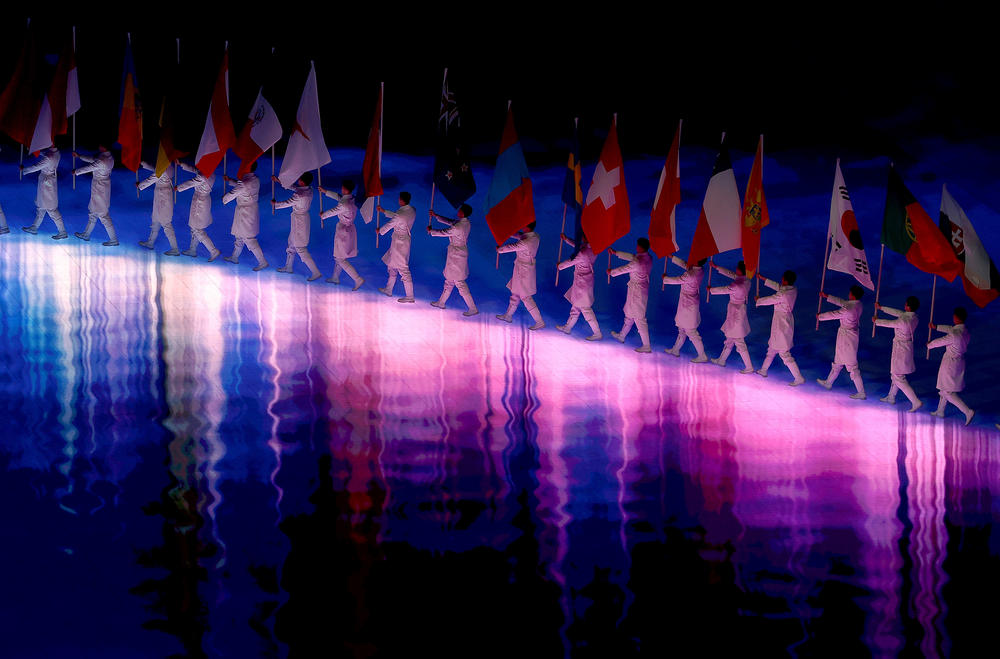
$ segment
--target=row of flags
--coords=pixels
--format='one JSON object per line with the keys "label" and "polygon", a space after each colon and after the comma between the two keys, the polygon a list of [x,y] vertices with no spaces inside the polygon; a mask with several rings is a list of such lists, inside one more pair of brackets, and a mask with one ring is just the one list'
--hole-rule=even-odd
{"label": "row of flags", "polygon": [[[944,187],[938,224],[934,223],[909,191],[894,168],[890,167],[882,231],[882,245],[900,254],[918,269],[952,281],[960,275],[966,293],[980,308],[1000,296],[1000,276],[964,211]],[[73,42],[68,43],[53,70],[43,76],[30,28],[13,75],[0,96],[0,129],[33,153],[53,145],[55,136],[68,133],[69,119],[81,106]],[[762,230],[770,223],[763,187],[763,135],[759,142],[742,202],[723,134],[688,254],[688,265],[726,251],[741,249],[749,278],[758,270]],[[575,126],[561,196],[571,220],[578,250],[585,236],[596,255],[630,232],[630,208],[615,117],[603,146],[587,194],[583,195],[578,135]],[[236,136],[229,108],[229,57],[226,43],[194,163],[206,177],[216,170],[230,148],[240,158],[239,177],[283,136],[282,126],[261,88],[240,134]],[[513,113],[508,103],[494,175],[486,195],[486,220],[497,245],[535,220],[531,179],[516,131]],[[438,190],[456,209],[476,193],[467,145],[463,142],[458,105],[444,70],[434,162],[433,193]],[[315,170],[332,161],[322,131],[315,63],[311,64],[278,177],[289,188],[305,172]],[[835,171],[828,232],[829,254],[824,267],[853,276],[863,286],[875,290],[856,217],[838,160]],[[648,235],[653,252],[666,258],[680,250],[676,237],[676,207],[680,202],[679,123],[661,173],[651,211]],[[124,167],[137,172],[141,160],[143,109],[130,40],[126,44],[118,135]],[[383,99],[384,87],[380,88],[362,167],[362,180],[355,196],[366,224],[374,218],[374,199],[383,193],[381,178]],[[174,147],[168,91],[162,102],[158,122],[160,130],[156,174],[185,154]]]}

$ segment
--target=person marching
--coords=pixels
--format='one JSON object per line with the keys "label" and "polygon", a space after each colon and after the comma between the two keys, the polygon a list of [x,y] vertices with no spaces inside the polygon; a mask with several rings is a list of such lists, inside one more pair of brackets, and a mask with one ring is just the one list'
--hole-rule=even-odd
{"label": "person marching", "polygon": [[880,400],[894,405],[897,392],[902,391],[910,401],[912,405],[909,412],[917,412],[923,405],[905,376],[916,371],[913,353],[913,339],[919,320],[916,312],[919,308],[919,299],[913,295],[906,299],[904,310],[900,310],[875,303],[876,312],[882,311],[895,318],[890,319],[880,318],[876,315],[873,319],[874,325],[894,328],[890,370],[892,383],[888,394]]}
{"label": "person marching", "polygon": [[735,272],[711,262],[712,268],[733,281],[726,286],[707,287],[708,294],[729,294],[726,318],[721,328],[726,338],[723,349],[719,357],[710,361],[723,368],[734,347],[743,361],[744,367],[740,373],[749,374],[754,370],[745,340],[750,330],[746,307],[751,283],[746,278],[746,269],[744,261],[739,261]]}
{"label": "person marching", "polygon": [[191,203],[188,222],[191,233],[190,246],[182,254],[192,257],[196,257],[199,243],[204,245],[209,252],[209,262],[213,261],[221,254],[205,230],[214,222],[211,213],[211,194],[214,187],[215,177],[214,173],[207,177],[203,175],[199,169],[185,163],[178,161],[178,166],[185,171],[195,176],[175,187],[178,192],[194,188],[194,192]]}
{"label": "person marching", "polygon": [[231,256],[223,257],[225,261],[236,264],[245,245],[254,255],[259,263],[252,270],[259,271],[268,267],[268,263],[265,259],[256,237],[259,232],[259,206],[258,201],[260,182],[255,173],[257,161],[251,165],[251,170],[238,180],[224,178],[234,188],[223,196],[223,203],[226,204],[235,199],[237,204],[230,233],[235,237],[234,250]]}
{"label": "person marching", "polygon": [[965,415],[965,425],[969,425],[976,412],[967,406],[958,394],[965,389],[965,361],[964,356],[971,338],[965,324],[968,312],[962,307],[956,307],[953,313],[953,325],[935,325],[932,321],[929,325],[932,330],[936,330],[945,334],[926,344],[929,349],[944,347],[945,353],[940,363],[936,385],[940,395],[938,407],[932,416],[943,417],[949,401]]}
{"label": "person marching", "polygon": [[36,196],[36,216],[33,224],[27,227],[22,227],[23,231],[32,234],[36,234],[44,218],[47,213],[56,225],[57,233],[51,237],[56,240],[68,238],[64,222],[58,207],[57,169],[60,158],[60,154],[57,148],[53,146],[42,151],[38,160],[30,166],[21,168],[22,174],[28,174],[39,171]]}
{"label": "person marching", "polygon": [[767,353],[762,367],[756,372],[763,377],[767,377],[768,370],[776,355],[780,356],[794,378],[789,386],[799,386],[805,382],[795,360],[790,351],[793,346],[794,326],[793,312],[797,294],[794,284],[797,278],[793,271],[786,270],[780,283],[771,280],[758,273],[758,278],[769,288],[776,291],[773,295],[762,297],[756,297],[756,306],[773,306],[774,308]]}
{"label": "person marching", "polygon": [[539,247],[540,237],[534,230],[537,223],[533,221],[512,236],[517,238],[516,242],[503,244],[495,248],[498,253],[517,252],[511,278],[506,285],[511,292],[508,308],[505,313],[495,316],[500,320],[511,323],[513,314],[521,301],[535,322],[528,330],[536,330],[546,327],[533,296],[536,292],[536,263],[535,258]]}
{"label": "person marching", "polygon": [[[278,268],[278,272],[292,273],[295,255],[298,254],[303,263],[309,268],[311,274],[307,281],[313,281],[320,278],[321,274],[308,250],[308,246],[310,235],[310,209],[313,197],[313,191],[311,187],[312,177],[311,172],[305,172],[298,179],[292,195],[289,199],[279,202],[274,199],[270,200],[274,209],[292,208],[290,219],[290,230],[288,241],[286,263],[284,267]],[[276,176],[272,176],[272,180],[281,183]]]}
{"label": "person marching", "polygon": [[388,277],[386,286],[378,290],[384,294],[391,297],[398,275],[402,280],[404,288],[404,297],[398,298],[399,303],[414,303],[413,283],[408,263],[411,245],[411,232],[416,216],[415,210],[410,204],[411,197],[410,193],[404,191],[399,194],[399,209],[394,212],[385,210],[381,206],[377,206],[377,210],[382,213],[390,220],[379,229],[379,234],[383,235],[392,230],[392,237],[390,247],[383,256],[382,260],[387,265]]}
{"label": "person marching", "polygon": [[357,214],[357,208],[353,194],[355,184],[350,179],[343,180],[340,194],[320,186],[318,191],[338,202],[336,208],[326,210],[319,215],[322,220],[337,216],[337,222],[335,230],[333,255],[335,263],[332,275],[324,281],[330,283],[339,284],[341,271],[347,272],[354,282],[353,290],[358,290],[365,281],[358,273],[348,259],[358,255],[357,236],[354,221]]}
{"label": "person marching", "polygon": [[168,251],[164,252],[165,255],[175,256],[180,254],[172,221],[174,205],[174,187],[173,183],[174,163],[168,164],[160,176],[155,175],[155,168],[142,160],[141,167],[153,171],[153,175],[142,181],[135,183],[139,190],[143,190],[155,183],[151,226],[149,238],[145,241],[140,241],[139,245],[152,250],[161,227],[171,247]]}
{"label": "person marching", "polygon": [[[473,316],[479,313],[466,281],[468,274],[468,249],[467,244],[471,226],[469,219],[472,213],[472,206],[463,203],[457,211],[457,220],[442,216],[430,210],[427,231],[429,236],[449,238],[445,266],[443,272],[445,281],[442,293],[438,301],[432,301],[430,305],[444,309],[454,287],[458,289],[459,293],[467,305],[467,311],[463,312],[463,316]],[[448,229],[433,229],[430,224],[430,219],[435,219],[447,225]]]}
{"label": "person marching", "polygon": [[99,219],[108,234],[108,240],[101,244],[105,246],[115,246],[119,245],[114,225],[109,213],[111,186],[111,175],[114,165],[114,158],[105,146],[99,144],[97,156],[91,157],[73,152],[73,156],[83,161],[85,165],[72,171],[74,175],[80,175],[88,173],[92,174],[91,195],[88,207],[88,222],[83,232],[74,232],[75,237],[89,242],[92,231]]}
{"label": "person marching", "polygon": [[[593,267],[596,257],[584,236],[578,251],[568,259],[561,262],[557,266],[559,270],[574,267],[574,278],[571,286],[563,296],[571,303],[570,314],[565,324],[555,326],[559,330],[570,335],[581,313],[592,329],[592,334],[587,337],[587,341],[595,341],[603,338],[601,330],[592,308],[594,301],[594,276]],[[560,239],[571,247],[576,248],[575,242],[564,234],[560,234]]]}
{"label": "person marching", "polygon": [[0,205],[0,235],[6,234],[10,232],[6,217],[3,210],[2,205]]}
{"label": "person marching", "polygon": [[675,318],[675,323],[678,329],[678,335],[673,347],[664,351],[677,357],[686,339],[690,339],[697,352],[697,356],[691,361],[695,363],[708,362],[703,343],[697,328],[700,324],[700,287],[704,274],[703,268],[708,259],[702,259],[695,265],[689,268],[685,261],[675,255],[671,257],[671,262],[685,269],[684,273],[678,276],[662,275],[662,281],[667,284],[675,284],[681,286]]}
{"label": "person marching", "polygon": [[625,318],[622,328],[619,332],[612,331],[611,335],[623,344],[634,323],[643,344],[634,351],[642,353],[650,353],[651,349],[646,312],[649,289],[649,277],[652,261],[648,252],[650,244],[647,238],[642,237],[637,240],[636,255],[608,248],[610,253],[627,262],[623,265],[606,271],[611,276],[616,277],[625,273],[629,274],[626,302],[623,309]]}
{"label": "person marching", "polygon": [[820,296],[827,301],[840,307],[839,310],[817,313],[818,321],[840,320],[836,342],[835,355],[827,379],[816,379],[819,384],[829,390],[842,370],[846,368],[857,391],[849,397],[853,399],[866,400],[866,394],[858,363],[859,331],[860,318],[863,312],[862,298],[865,291],[860,285],[852,285],[849,291],[849,296],[847,300],[820,292]]}

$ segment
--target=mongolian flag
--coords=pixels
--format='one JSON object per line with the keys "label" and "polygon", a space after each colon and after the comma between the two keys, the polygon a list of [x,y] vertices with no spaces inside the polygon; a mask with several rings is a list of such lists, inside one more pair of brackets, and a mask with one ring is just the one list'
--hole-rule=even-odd
{"label": "mongolian flag", "polygon": [[706,192],[701,212],[695,231],[687,262],[689,267],[701,260],[722,252],[741,247],[742,242],[741,221],[741,205],[734,174],[723,135],[723,139]]}
{"label": "mongolian flag", "polygon": [[497,245],[501,244],[518,230],[535,221],[532,185],[524,156],[515,130],[512,112],[508,107],[494,175],[486,196],[486,219]]}
{"label": "mongolian flag", "polygon": [[433,179],[436,187],[456,209],[476,192],[476,187],[471,168],[471,164],[462,135],[460,118],[454,94],[449,90],[447,78],[447,69],[445,69],[442,90],[438,129],[435,148],[434,169]]}
{"label": "mongolian flag", "polygon": [[598,255],[612,245],[614,241],[628,233],[630,229],[630,207],[624,177],[623,159],[617,137],[616,117],[614,118],[607,138],[603,146],[585,201],[581,222],[593,252]]}
{"label": "mongolian flag", "polygon": [[939,228],[951,245],[955,254],[963,267],[960,274],[965,292],[981,309],[1000,295],[1000,275],[994,263],[986,251],[965,212],[950,195],[943,185],[939,224]]}
{"label": "mongolian flag", "polygon": [[121,98],[121,106],[117,141],[121,148],[121,161],[126,168],[134,172],[138,171],[141,161],[142,129],[142,104],[137,84],[135,67],[129,37],[126,46]]}
{"label": "mongolian flag", "polygon": [[763,188],[762,179],[763,138],[761,134],[759,141],[743,203],[741,230],[741,241],[744,263],[746,267],[746,275],[749,279],[755,276],[759,265],[761,234],[762,229],[769,224],[769,214]]}
{"label": "mongolian flag", "polygon": [[205,125],[196,155],[195,165],[204,176],[210,176],[222,161],[227,150],[234,146],[236,139],[229,108],[228,59],[228,48],[227,48],[217,77],[209,107]]}
{"label": "mongolian flag", "polygon": [[380,88],[378,99],[369,135],[362,167],[362,179],[361,188],[355,198],[360,201],[360,212],[366,224],[371,222],[374,214],[375,198],[383,194],[383,190],[381,178],[382,142],[383,95],[384,83]]}
{"label": "mongolian flag", "polygon": [[578,134],[576,125],[574,125],[574,132],[566,170],[561,198],[567,209],[572,213],[573,225],[573,232],[575,247],[574,254],[580,250],[582,245],[584,234],[581,221],[583,206],[583,195],[581,186],[582,172]]}
{"label": "mongolian flag", "polygon": [[661,173],[651,213],[649,232],[650,249],[658,256],[668,258],[680,249],[676,239],[675,216],[676,207],[680,201],[679,156],[679,143],[681,131],[681,121],[678,126],[665,163]]}
{"label": "mongolian flag", "polygon": [[952,246],[906,187],[894,168],[890,165],[881,240],[885,246],[905,256],[910,263],[922,271],[944,277],[947,281],[951,281],[963,271],[963,266],[956,256]]}
{"label": "mongolian flag", "polygon": [[830,250],[827,267],[832,270],[853,275],[858,282],[873,291],[873,284],[859,227],[840,167],[837,159],[831,202],[828,235]]}

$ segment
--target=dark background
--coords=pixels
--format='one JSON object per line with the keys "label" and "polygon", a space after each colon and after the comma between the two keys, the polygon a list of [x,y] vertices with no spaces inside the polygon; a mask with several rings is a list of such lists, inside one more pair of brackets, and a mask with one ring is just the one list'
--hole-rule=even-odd
{"label": "dark background", "polygon": [[[714,145],[724,129],[734,149],[753,150],[758,133],[765,133],[769,153],[791,148],[832,148],[862,156],[906,157],[901,145],[914,136],[937,135],[956,140],[973,140],[997,133],[993,37],[983,17],[937,11],[934,16],[886,15],[837,6],[767,12],[660,5],[640,10],[616,3],[600,9],[566,5],[436,5],[399,11],[383,5],[226,6],[224,11],[176,3],[122,15],[112,8],[38,12],[31,20],[42,50],[54,58],[76,24],[79,74],[83,107],[77,119],[81,147],[115,139],[126,32],[132,33],[139,86],[145,109],[146,156],[155,155],[160,100],[176,63],[176,37],[181,38],[180,103],[174,105],[177,145],[193,153],[197,148],[225,39],[230,41],[230,103],[237,133],[262,83],[286,128],[292,122],[311,59],[316,62],[327,146],[364,146],[380,81],[385,81],[384,149],[399,152],[430,154],[435,132],[443,67],[447,66],[474,156],[494,158],[507,100],[512,98],[518,127],[530,164],[563,160],[574,117],[579,115],[584,160],[596,158],[613,112],[617,112],[624,154],[666,152],[678,118],[684,118],[684,144]],[[0,28],[0,84],[7,84],[22,44],[26,13],[8,15]],[[541,8],[563,14],[560,18],[541,19]]]}

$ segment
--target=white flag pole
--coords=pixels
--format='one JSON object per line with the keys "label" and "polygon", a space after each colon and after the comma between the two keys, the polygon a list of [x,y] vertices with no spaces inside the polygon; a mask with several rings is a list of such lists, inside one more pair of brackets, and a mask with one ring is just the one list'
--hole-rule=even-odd
{"label": "white flag pole", "polygon": [[[76,190],[76,175],[75,170],[76,148],[76,112],[74,112],[72,116],[72,157],[71,161],[73,174],[72,179],[72,189]],[[76,46],[76,37],[75,26],[72,27],[72,48],[75,62]]]}
{"label": "white flag pole", "polygon": [[[937,276],[932,274],[933,281],[932,290],[932,296],[930,314],[929,313],[930,322],[933,323],[935,301],[936,293],[936,286]],[[930,351],[929,343],[932,335],[932,331],[929,324],[928,329],[928,346],[926,352],[926,359],[929,359]]]}
{"label": "white flag pole", "polygon": [[[875,303],[877,306],[879,302],[881,281],[882,268],[884,256],[884,251],[885,247],[884,242],[881,247],[878,276],[877,281]],[[875,335],[875,325],[873,324],[872,335],[873,339]]]}
{"label": "white flag pole", "polygon": [[[272,172],[271,181],[271,189],[272,187],[271,199],[275,199],[275,184],[274,180],[275,172],[275,146],[276,145],[272,144],[271,149],[271,168]],[[275,213],[275,209],[272,203],[272,215],[276,214]]]}
{"label": "white flag pole", "polygon": [[20,146],[19,170],[19,180],[23,180],[23,166],[24,146],[22,143]]}
{"label": "white flag pole", "polygon": [[[379,177],[381,183],[382,163],[382,143],[384,112],[384,81],[380,83],[380,97],[381,101],[380,105],[379,130],[379,142],[378,165]],[[380,206],[380,199],[381,195],[376,195],[376,207],[374,211],[376,226],[376,248],[379,248],[379,240],[380,236],[379,229],[380,224],[378,207]],[[432,184],[432,196],[431,207],[433,207],[433,181]]]}

